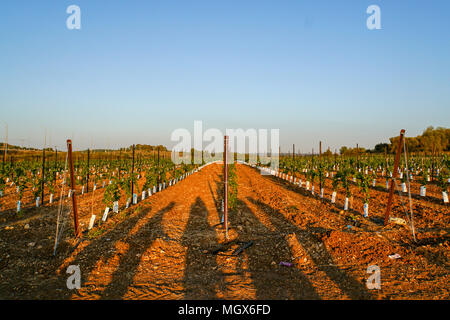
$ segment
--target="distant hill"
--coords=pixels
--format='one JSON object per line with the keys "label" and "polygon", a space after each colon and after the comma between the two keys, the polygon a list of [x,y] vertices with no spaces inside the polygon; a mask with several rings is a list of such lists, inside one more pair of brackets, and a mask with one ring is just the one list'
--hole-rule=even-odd
{"label": "distant hill", "polygon": [[[164,151],[168,151],[166,147],[162,145],[152,146],[153,145],[137,144],[135,146],[135,150],[150,151],[158,151],[156,150]],[[127,148],[121,148],[121,150],[132,150],[132,146],[131,146]]]}
{"label": "distant hill", "polygon": [[[35,151],[40,149],[32,148],[22,147],[14,145],[3,143],[5,142],[0,142],[0,150],[4,150],[6,144],[8,150],[28,150]],[[50,150],[49,148],[48,150]]]}

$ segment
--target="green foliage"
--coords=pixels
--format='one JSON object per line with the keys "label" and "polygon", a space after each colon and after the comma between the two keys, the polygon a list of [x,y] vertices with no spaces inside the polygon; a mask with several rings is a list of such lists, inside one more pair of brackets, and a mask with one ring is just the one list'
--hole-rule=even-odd
{"label": "green foliage", "polygon": [[319,182],[322,187],[324,186],[326,177],[325,176],[325,170],[323,162],[320,162],[318,166],[317,173],[319,180]]}
{"label": "green foliage", "polygon": [[112,208],[114,202],[119,200],[120,198],[120,191],[118,183],[116,179],[113,179],[110,185],[109,183],[106,188],[104,193],[103,202],[107,207]]}
{"label": "green foliage", "polygon": [[316,171],[315,170],[311,168],[308,173],[308,177],[310,182],[313,184],[317,175]]}
{"label": "green foliage", "polygon": [[232,210],[236,209],[237,203],[238,182],[238,181],[235,164],[233,163],[228,166],[229,170],[228,177],[229,177],[228,184],[228,205],[231,210]]}
{"label": "green foliage", "polygon": [[154,170],[150,170],[150,169],[146,171],[145,176],[145,182],[143,186],[143,189],[146,190],[150,188],[151,188],[157,184],[157,177],[155,174]]}
{"label": "green foliage", "polygon": [[366,175],[361,172],[360,171],[357,175],[357,179],[359,188],[360,188],[363,195],[363,202],[365,203],[369,203],[370,194],[369,193],[369,188],[372,178],[370,175]]}
{"label": "green foliage", "polygon": [[350,182],[349,180],[354,171],[349,167],[345,167],[338,171],[337,175],[344,189],[345,189],[346,197],[349,198],[351,197]]}
{"label": "green foliage", "polygon": [[42,182],[41,184],[42,178],[39,178],[36,174],[32,179],[32,186],[34,191],[33,192],[34,197],[36,198],[40,196],[42,191]]}
{"label": "green foliage", "polygon": [[438,181],[437,182],[442,191],[445,192],[447,191],[449,185],[448,180],[450,176],[448,168],[447,169],[446,167],[441,169],[438,177]]}
{"label": "green foliage", "polygon": [[25,191],[27,187],[28,177],[27,177],[25,169],[21,166],[16,166],[14,169],[14,176],[13,181],[15,186],[19,188],[19,192],[18,196],[20,201],[22,200],[24,192]]}
{"label": "green foliage", "polygon": [[428,176],[426,169],[423,169],[420,176],[419,182],[421,186],[426,186],[428,182],[427,180]]}
{"label": "green foliage", "polygon": [[3,191],[4,192],[6,185],[6,177],[4,173],[2,172],[0,172],[0,191]]}
{"label": "green foliage", "polygon": [[332,187],[333,191],[337,191],[338,188],[341,181],[340,180],[340,176],[337,174],[333,176],[332,183]]}

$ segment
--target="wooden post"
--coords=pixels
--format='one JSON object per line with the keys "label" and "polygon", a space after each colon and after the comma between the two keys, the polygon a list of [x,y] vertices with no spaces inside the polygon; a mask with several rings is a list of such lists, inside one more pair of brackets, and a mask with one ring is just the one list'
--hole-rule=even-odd
{"label": "wooden post", "polygon": [[7,150],[8,146],[8,126],[6,123],[6,138],[4,144],[3,162],[3,169],[6,161]]}
{"label": "wooden post", "polygon": [[157,162],[158,172],[157,183],[159,186],[160,180],[160,172],[159,168],[160,156],[160,152],[159,147],[158,145],[157,149],[158,147],[157,152],[158,150],[157,155]]}
{"label": "wooden post", "polygon": [[54,172],[54,179],[56,183],[56,179],[57,165],[57,154],[58,152],[56,147],[55,146],[55,151],[56,151],[55,155],[55,159]]}
{"label": "wooden post", "polygon": [[403,128],[400,133],[399,141],[396,153],[394,164],[393,175],[391,181],[390,189],[389,194],[388,201],[385,213],[385,218],[384,225],[387,225],[389,222],[389,218],[392,204],[393,200],[394,186],[394,181],[397,177],[398,173],[398,169],[399,161],[403,144],[403,142],[405,131]]}
{"label": "wooden post", "polygon": [[424,151],[422,154],[421,167],[422,171],[423,170],[424,160]]}
{"label": "wooden post", "polygon": [[121,154],[122,148],[120,148],[119,153],[119,181],[121,178],[121,173],[122,167]]}
{"label": "wooden post", "polygon": [[[320,171],[319,174],[319,194],[320,194],[322,187],[322,171]],[[321,166],[321,155],[322,147],[322,143],[323,142],[319,141],[319,166]]]}
{"label": "wooden post", "polygon": [[133,179],[135,160],[135,146],[133,143],[132,150],[132,163],[131,180],[131,189],[132,197],[133,199],[134,191],[134,179]]}
{"label": "wooden post", "polygon": [[42,164],[41,185],[41,206],[43,206],[44,200],[44,193],[45,171],[45,147],[44,145],[43,152],[43,160]]}
{"label": "wooden post", "polygon": [[225,238],[228,239],[228,136],[224,136],[224,155],[223,159],[224,163],[224,222],[225,234]]}
{"label": "wooden post", "polygon": [[87,154],[87,184],[86,191],[88,194],[89,190],[89,180],[90,164],[90,151],[88,147]]}
{"label": "wooden post", "polygon": [[358,170],[360,166],[359,157],[359,147],[357,142],[356,146],[356,150],[357,164]]}
{"label": "wooden post", "polygon": [[80,233],[79,229],[78,214],[76,196],[75,184],[74,167],[73,163],[72,146],[72,142],[71,140],[67,140],[68,155],[69,165],[70,174],[71,188],[72,192],[71,193],[73,209],[74,227],[75,238],[79,237]]}
{"label": "wooden post", "polygon": [[4,150],[3,154],[2,167],[4,169],[6,157],[6,142],[4,142],[3,145]]}
{"label": "wooden post", "polygon": [[431,164],[432,168],[431,169],[431,181],[432,183],[434,179],[435,163],[435,144],[433,143],[432,151]]}

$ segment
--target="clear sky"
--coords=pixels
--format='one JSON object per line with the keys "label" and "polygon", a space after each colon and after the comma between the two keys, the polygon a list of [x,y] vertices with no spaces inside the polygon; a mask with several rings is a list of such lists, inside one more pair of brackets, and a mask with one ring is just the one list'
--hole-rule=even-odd
{"label": "clear sky", "polygon": [[[372,147],[405,129],[407,136],[417,136],[429,125],[450,127],[450,1],[352,0],[312,1],[216,0],[144,1],[56,0],[29,1],[2,1],[0,8],[0,134],[2,140],[8,123],[10,143],[41,147],[47,131],[47,144],[63,147],[67,138],[73,138],[75,148],[127,146],[134,143],[174,145],[170,141],[170,133],[177,128],[186,128],[192,132],[194,120],[202,120],[204,128],[279,128],[281,148],[287,150],[294,142],[301,151],[308,152],[322,140],[324,149],[329,145],[333,150],[343,145]],[[66,8],[73,3],[81,8],[81,30],[66,29]],[[366,8],[373,3],[381,8],[381,30],[368,30]]]}

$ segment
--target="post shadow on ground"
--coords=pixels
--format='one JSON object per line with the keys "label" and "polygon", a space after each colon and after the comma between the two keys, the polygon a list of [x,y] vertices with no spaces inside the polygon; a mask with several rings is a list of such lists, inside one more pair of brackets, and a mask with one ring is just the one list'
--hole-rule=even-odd
{"label": "post shadow on ground", "polygon": [[[264,239],[267,239],[275,234],[270,230],[257,218],[255,214],[242,200],[238,199],[237,204],[239,210],[231,214],[229,218],[231,225],[238,234],[238,240],[243,241],[254,241],[254,245],[245,250],[248,258],[248,268],[244,271],[242,259],[239,256],[239,261],[237,264],[237,273],[249,272],[255,291],[255,299],[312,299],[316,300],[321,299],[315,288],[303,273],[298,269],[294,268],[278,269],[274,270],[272,263],[274,257],[267,254],[267,252],[274,252],[270,248],[264,247],[264,240],[255,240],[255,230],[260,230],[256,233],[260,235],[265,235]],[[291,261],[292,255],[288,244],[284,237],[280,236],[280,240],[278,244],[278,248],[272,248],[280,252],[285,252],[286,256],[282,258],[287,261]],[[223,188],[221,182],[216,180],[216,192],[222,192]],[[292,282],[298,283],[298,287],[294,291],[292,288]],[[247,226],[251,227],[252,231],[246,231]],[[276,268],[285,268],[277,265]],[[248,222],[246,227],[244,221]],[[275,261],[277,264],[282,261]],[[236,227],[240,224],[241,228]],[[217,209],[220,214],[220,208]]]}
{"label": "post shadow on ground", "polygon": [[[210,182],[208,180],[208,184],[209,190],[214,201],[215,205],[216,212],[220,222],[221,219],[221,205],[219,201],[219,196],[216,200],[216,198],[212,189],[211,186]],[[216,184],[218,183],[216,180]]]}
{"label": "post shadow on ground", "polygon": [[261,209],[271,220],[271,222],[279,228],[281,227],[277,220],[282,220],[285,224],[289,224],[295,227],[295,233],[300,243],[316,266],[321,271],[325,272],[330,279],[337,284],[339,288],[352,299],[372,299],[373,297],[366,287],[344,271],[336,266],[330,265],[333,263],[333,259],[330,253],[325,248],[322,242],[306,230],[302,230],[296,226],[283,215],[280,211],[269,206],[255,199],[248,197],[247,200],[261,208]]}
{"label": "post shadow on ground", "polygon": [[[114,272],[111,281],[102,293],[101,299],[121,299],[126,293],[128,288],[132,283],[140,263],[142,254],[149,248],[153,241],[159,238],[168,238],[163,229],[162,222],[164,214],[174,208],[175,202],[171,201],[168,205],[157,212],[134,234],[126,239],[130,247],[129,248],[125,255],[121,256],[118,267]],[[142,240],[144,244],[138,244],[137,240]]]}
{"label": "post shadow on ground", "polygon": [[[249,224],[253,230],[258,230],[258,234],[267,236],[260,236],[260,240],[256,240],[257,246],[253,246],[248,249],[248,270],[251,274],[252,281],[256,291],[256,299],[300,299],[319,300],[321,298],[317,291],[302,271],[296,268],[292,268],[280,266],[279,262],[283,261],[292,262],[292,254],[290,246],[282,234],[275,234],[270,230],[260,221],[252,210],[242,200],[238,200],[239,212],[239,217],[233,217],[232,222],[239,219],[244,219],[250,222]],[[244,233],[245,228],[237,228],[236,230],[240,238],[255,236],[255,231],[246,236]],[[270,241],[270,237],[273,237],[278,235],[278,239],[277,247],[271,248],[266,247],[265,244],[272,245],[274,240]],[[276,266],[271,265],[275,258]],[[282,232],[286,230],[277,230]],[[272,252],[272,255],[267,254]]]}
{"label": "post shadow on ground", "polygon": [[[113,229],[107,231],[97,238],[93,239],[87,246],[78,252],[70,263],[72,265],[79,265],[81,270],[82,280],[81,286],[84,287],[84,280],[88,278],[90,274],[95,267],[98,261],[103,260],[108,260],[114,253],[115,244],[125,236],[139,221],[139,220],[147,215],[151,208],[149,207],[133,216],[129,217],[115,225]],[[57,283],[53,284],[59,289],[66,288],[66,279],[69,275],[65,275],[65,268],[57,279]],[[66,290],[55,292],[55,298],[60,299],[68,299],[72,296],[74,292],[68,289]],[[58,268],[64,267],[65,253],[69,252],[70,248],[67,248],[66,252],[58,251],[56,258],[61,261],[58,265]],[[37,292],[48,292],[48,290],[44,288],[48,286],[48,282],[43,282],[43,288],[37,288]],[[99,257],[99,252],[103,253]]]}
{"label": "post shadow on ground", "polygon": [[185,292],[184,299],[217,299],[216,288],[223,286],[223,278],[217,264],[216,255],[204,254],[200,248],[199,242],[204,238],[213,240],[207,245],[218,245],[218,238],[216,232],[210,225],[208,221],[208,211],[204,203],[200,197],[197,197],[195,202],[191,205],[188,221],[181,240],[183,245],[187,247],[184,275],[183,283]]}

